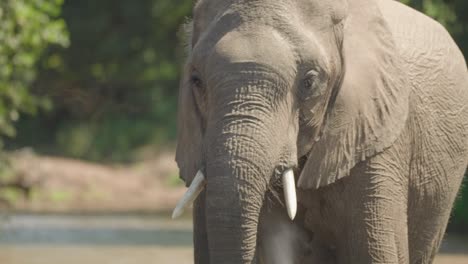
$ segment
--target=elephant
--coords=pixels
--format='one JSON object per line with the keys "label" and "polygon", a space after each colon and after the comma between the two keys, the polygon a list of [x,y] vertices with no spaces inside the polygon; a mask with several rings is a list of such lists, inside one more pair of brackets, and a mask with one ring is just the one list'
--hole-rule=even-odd
{"label": "elephant", "polygon": [[174,218],[193,203],[194,262],[203,264],[294,263],[432,263],[441,243],[468,161],[468,78],[466,62],[460,50],[444,27],[430,18],[396,1],[385,0],[199,0],[194,3],[192,20],[186,26],[188,52],[179,87],[176,163],[188,189],[174,211]]}

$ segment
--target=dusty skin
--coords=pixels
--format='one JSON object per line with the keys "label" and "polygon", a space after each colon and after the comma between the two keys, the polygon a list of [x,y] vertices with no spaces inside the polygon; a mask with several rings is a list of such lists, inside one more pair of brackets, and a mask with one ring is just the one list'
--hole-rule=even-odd
{"label": "dusty skin", "polygon": [[[181,82],[179,100],[177,161],[181,175],[193,194],[204,188],[194,204],[195,263],[249,264],[254,263],[282,264],[295,263],[432,263],[442,240],[468,161],[468,77],[466,63],[458,47],[445,29],[432,19],[396,1],[386,0],[293,0],[289,1],[271,0],[201,0],[196,2],[192,23],[187,25],[188,45],[189,52]],[[291,168],[294,172],[297,198],[289,190],[283,193],[283,186],[291,186],[286,174]],[[202,171],[205,182],[191,180]],[[293,211],[296,198],[298,207],[297,214]]]}

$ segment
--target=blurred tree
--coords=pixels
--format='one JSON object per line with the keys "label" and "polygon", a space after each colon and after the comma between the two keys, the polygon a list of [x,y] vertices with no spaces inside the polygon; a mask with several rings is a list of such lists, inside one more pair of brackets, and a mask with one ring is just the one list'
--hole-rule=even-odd
{"label": "blurred tree", "polygon": [[32,96],[29,91],[30,87],[36,76],[36,64],[48,45],[57,44],[63,47],[69,44],[64,21],[58,17],[61,10],[62,0],[1,0],[0,5],[0,19],[2,26],[0,33],[0,73],[0,134],[8,136],[15,136],[15,131],[13,123],[18,120],[20,112],[35,113],[39,107],[50,107],[49,101],[45,98]]}
{"label": "blurred tree", "polygon": [[[159,144],[174,140],[175,130],[176,97],[180,60],[182,56],[178,34],[179,28],[190,14],[193,0],[142,0],[138,1],[110,0],[95,1],[91,0],[73,1],[69,0],[64,3],[63,14],[71,34],[71,47],[66,50],[56,48],[50,49],[42,61],[39,79],[35,86],[35,91],[39,96],[51,98],[54,104],[54,110],[48,113],[42,113],[40,117],[20,122],[18,139],[13,146],[28,145],[53,153],[94,160],[122,161],[131,159],[134,150],[151,143]],[[403,0],[405,2],[420,8],[440,21],[449,28],[462,47],[466,47],[466,16],[459,10],[467,4],[462,0],[445,1],[441,0]],[[458,21],[465,21],[461,25]]]}
{"label": "blurred tree", "polygon": [[410,3],[411,1],[411,6],[420,11],[424,10],[423,9],[423,0],[411,0]]}
{"label": "blurred tree", "polygon": [[[4,136],[13,137],[17,133],[13,125],[20,117],[21,113],[35,114],[39,108],[50,108],[50,101],[46,98],[31,95],[30,88],[37,75],[37,63],[48,46],[52,44],[63,47],[68,46],[69,42],[64,21],[59,18],[61,10],[62,0],[1,0],[0,5],[0,19],[2,27],[0,32],[0,149],[3,148]],[[8,194],[16,193],[27,189],[21,180],[12,178],[13,175],[2,152],[0,152],[0,186],[0,203],[10,202]]]}
{"label": "blurred tree", "polygon": [[452,218],[449,226],[449,230],[453,230],[458,232],[462,232],[468,235],[468,183],[467,185],[468,177],[468,170],[465,174],[465,183],[462,187],[460,191],[459,196],[455,204],[455,208],[454,209]]}
{"label": "blurred tree", "polygon": [[42,62],[41,76],[34,89],[38,95],[51,98],[54,104],[54,111],[47,113],[43,113],[39,119],[26,120],[20,124],[21,132],[17,142],[46,149],[70,156],[95,160],[122,161],[131,159],[133,150],[150,143],[160,143],[175,139],[175,119],[177,86],[182,50],[176,48],[180,42],[178,35],[179,28],[191,11],[192,1],[180,0],[142,0],[138,1],[118,0],[82,0],[80,1],[64,1],[63,14],[71,35],[71,47],[66,50],[54,48],[49,50],[47,56]]}

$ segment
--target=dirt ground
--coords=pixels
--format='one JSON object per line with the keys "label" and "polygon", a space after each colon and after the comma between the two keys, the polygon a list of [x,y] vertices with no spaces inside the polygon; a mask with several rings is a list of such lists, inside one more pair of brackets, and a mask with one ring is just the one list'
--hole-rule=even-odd
{"label": "dirt ground", "polygon": [[172,208],[184,192],[184,185],[178,178],[178,173],[173,153],[165,152],[153,158],[130,165],[106,165],[71,159],[57,157],[39,156],[28,150],[11,153],[10,158],[16,180],[28,188],[26,192],[18,192],[10,196],[8,202],[12,209],[22,211],[54,212],[85,211],[127,212],[132,211],[160,211]]}
{"label": "dirt ground", "polygon": [[468,256],[464,255],[454,255],[440,254],[442,255],[438,255],[436,259],[434,264],[467,264],[468,262]]}
{"label": "dirt ground", "polygon": [[[189,264],[193,263],[192,258],[192,250],[187,248],[186,249],[150,248],[146,247],[135,249],[122,249],[102,248],[98,249],[91,247],[82,247],[78,249],[63,247],[58,250],[51,248],[37,248],[26,250],[19,250],[10,248],[0,249],[0,260],[2,263],[23,264],[53,264],[66,263],[73,264],[88,263],[111,264],[117,263],[124,264],[139,264],[143,263],[168,264],[176,263],[181,264]],[[468,256],[464,255],[444,255],[438,255],[434,264],[468,264]],[[77,259],[70,259],[70,255],[76,255],[82,256]],[[35,256],[34,260],[31,260],[30,256]]]}

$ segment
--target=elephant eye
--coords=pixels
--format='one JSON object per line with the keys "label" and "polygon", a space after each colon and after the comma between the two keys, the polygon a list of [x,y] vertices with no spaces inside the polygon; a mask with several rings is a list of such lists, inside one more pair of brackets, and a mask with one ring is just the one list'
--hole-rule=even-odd
{"label": "elephant eye", "polygon": [[314,70],[310,70],[306,75],[305,79],[305,83],[304,84],[306,89],[309,90],[313,89],[315,84],[317,80],[319,75],[318,71]]}
{"label": "elephant eye", "polygon": [[192,70],[191,74],[189,78],[190,84],[192,86],[192,90],[194,95],[197,106],[202,114],[205,112],[205,102],[206,96],[205,91],[203,86],[203,82],[199,74],[196,70]]}
{"label": "elephant eye", "polygon": [[202,87],[203,83],[200,77],[199,76],[198,72],[194,70],[195,71],[192,71],[190,78],[190,82],[195,86],[199,88]]}
{"label": "elephant eye", "polygon": [[310,98],[314,98],[319,97],[325,94],[326,92],[327,87],[326,76],[325,72],[320,70],[310,70],[306,75],[304,81],[302,92],[305,99]]}

